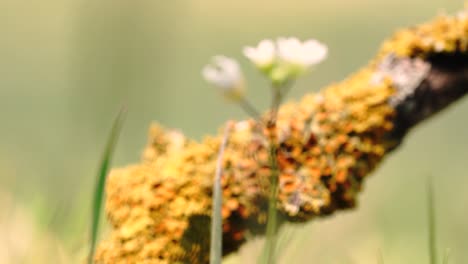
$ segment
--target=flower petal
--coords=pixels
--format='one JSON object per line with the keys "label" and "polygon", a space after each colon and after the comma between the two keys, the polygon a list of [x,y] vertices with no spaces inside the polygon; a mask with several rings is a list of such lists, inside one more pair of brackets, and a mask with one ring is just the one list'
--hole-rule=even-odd
{"label": "flower petal", "polygon": [[243,96],[245,87],[244,83],[244,79],[239,65],[236,60],[223,56],[215,56],[212,60],[212,64],[206,65],[202,71],[202,75],[206,81],[212,84],[221,90],[226,97],[237,100]]}
{"label": "flower petal", "polygon": [[313,39],[312,39],[305,41],[302,47],[303,56],[304,56],[303,60],[304,64],[308,66],[317,64],[324,60],[326,58],[328,50],[326,46],[318,41]]}
{"label": "flower petal", "polygon": [[275,51],[275,46],[272,40],[266,39],[260,42],[256,47],[252,47],[248,46],[243,48],[243,54],[252,62],[258,67],[262,69],[269,67],[273,64],[276,56]]}

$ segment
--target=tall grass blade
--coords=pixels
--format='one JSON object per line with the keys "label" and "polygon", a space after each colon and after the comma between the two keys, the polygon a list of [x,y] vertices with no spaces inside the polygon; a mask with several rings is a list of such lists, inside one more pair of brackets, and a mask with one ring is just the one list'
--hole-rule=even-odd
{"label": "tall grass blade", "polygon": [[126,110],[125,108],[122,108],[119,113],[114,122],[107,143],[99,168],[97,176],[93,199],[92,208],[92,214],[90,236],[90,246],[88,258],[88,263],[91,264],[93,263],[93,258],[97,241],[99,225],[100,216],[102,207],[102,202],[103,198],[106,179],[116,144],[125,118]]}
{"label": "tall grass blade", "polygon": [[432,179],[430,176],[428,179],[427,188],[428,210],[429,238],[428,243],[429,241],[429,252],[430,264],[436,264],[437,262],[437,252],[436,229],[435,208],[434,199],[434,195]]}
{"label": "tall grass blade", "polygon": [[221,181],[223,162],[224,151],[226,146],[229,133],[231,127],[231,123],[228,123],[226,126],[223,139],[221,143],[218,155],[217,163],[216,167],[215,178],[213,186],[213,196],[211,229],[210,252],[210,264],[221,264],[222,260],[222,237],[223,233],[222,228],[222,192]]}

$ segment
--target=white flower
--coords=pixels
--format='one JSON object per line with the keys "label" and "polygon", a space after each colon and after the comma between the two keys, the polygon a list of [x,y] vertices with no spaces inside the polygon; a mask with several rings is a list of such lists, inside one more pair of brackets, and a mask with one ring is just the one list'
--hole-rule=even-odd
{"label": "white flower", "polygon": [[300,61],[301,59],[302,43],[296,38],[291,37],[289,38],[279,37],[276,42],[278,49],[278,55],[280,59],[286,62],[291,62]]}
{"label": "white flower", "polygon": [[211,64],[207,65],[202,69],[202,75],[206,81],[221,89],[222,93],[229,99],[233,100],[237,100],[241,99],[244,95],[245,87],[244,78],[239,65],[237,61],[231,58],[223,56],[214,56]]}
{"label": "white flower", "polygon": [[279,59],[285,63],[291,64],[303,69],[304,70],[311,66],[319,63],[325,59],[328,51],[327,47],[323,44],[316,40],[312,39],[306,41],[302,43],[296,38],[278,38],[277,43],[278,55]]}
{"label": "white flower", "polygon": [[281,84],[287,81],[295,78],[304,73],[312,66],[319,63],[326,58],[327,52],[327,48],[324,44],[312,39],[302,42],[298,39],[293,37],[288,38],[278,38],[276,42],[276,51],[277,61],[275,65],[269,73],[269,77],[275,84]]}
{"label": "white flower", "polygon": [[267,39],[259,42],[258,47],[252,47],[248,46],[243,48],[243,54],[251,61],[261,70],[267,70],[274,64],[276,57],[276,52],[275,45],[272,40]]}

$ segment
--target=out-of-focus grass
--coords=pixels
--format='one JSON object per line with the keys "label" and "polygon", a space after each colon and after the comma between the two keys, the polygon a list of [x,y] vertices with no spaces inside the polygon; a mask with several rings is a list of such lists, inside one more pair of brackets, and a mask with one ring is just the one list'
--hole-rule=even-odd
{"label": "out-of-focus grass", "polygon": [[222,186],[221,180],[223,172],[223,161],[224,153],[228,138],[229,134],[231,130],[232,122],[227,122],[225,129],[223,139],[220,145],[218,154],[215,174],[213,188],[213,197],[212,212],[211,223],[210,256],[210,264],[221,264],[222,260],[223,227],[222,208],[223,199]]}
{"label": "out-of-focus grass", "polygon": [[[444,9],[451,13],[462,7],[464,1],[424,0],[406,1],[342,1],[338,0],[318,1],[297,0],[280,2],[250,1],[219,2],[214,0],[177,2],[106,0],[23,1],[2,0],[0,8],[0,189],[9,193],[14,207],[22,208],[34,231],[17,237],[24,241],[42,236],[40,245],[57,245],[70,256],[83,256],[82,249],[87,247],[87,232],[95,165],[100,157],[101,139],[106,137],[108,121],[116,108],[125,103],[131,111],[115,160],[117,167],[137,161],[146,139],[148,124],[155,119],[168,126],[180,128],[190,137],[199,138],[204,134],[214,134],[217,127],[228,119],[246,117],[235,107],[225,104],[199,77],[201,67],[211,56],[219,53],[239,57],[241,46],[256,43],[263,38],[290,35],[306,38],[314,37],[328,44],[330,49],[330,58],[292,91],[291,98],[297,98],[330,82],[342,79],[373,56],[380,42],[398,27],[410,25],[429,19]],[[463,122],[468,105],[465,100],[411,132],[404,145],[385,162],[366,183],[358,209],[304,225],[293,226],[299,230],[281,259],[299,263],[314,260],[319,263],[375,263],[375,253],[379,248],[383,251],[386,263],[413,263],[428,262],[427,250],[424,177],[429,171],[433,176],[438,195],[439,215],[446,216],[438,224],[439,244],[451,248],[451,263],[461,263],[468,258],[467,245],[468,230],[465,225],[468,203],[464,188],[468,182],[465,167],[468,143],[462,136],[468,134],[468,128]],[[265,84],[252,70],[248,70],[249,95],[259,108],[267,107]],[[248,263],[257,244],[253,242],[230,260]],[[42,254],[56,256],[56,249],[41,249]],[[13,230],[11,221],[1,227]],[[242,59],[242,66],[251,67]],[[0,244],[7,240],[0,235]]]}
{"label": "out-of-focus grass", "polygon": [[0,190],[0,231],[2,235],[0,237],[0,263],[57,263],[78,263],[79,259],[83,256],[83,251],[79,247],[72,255],[58,236],[49,230],[40,227],[36,222],[35,216],[26,208],[19,205],[10,193]]}
{"label": "out-of-focus grass", "polygon": [[450,249],[447,248],[444,253],[444,256],[442,264],[448,264],[450,259]]}
{"label": "out-of-focus grass", "polygon": [[428,223],[428,231],[429,235],[428,238],[429,260],[430,264],[438,264],[437,244],[436,221],[435,203],[434,198],[434,191],[431,177],[428,177],[427,184],[427,197],[428,217],[427,215]]}

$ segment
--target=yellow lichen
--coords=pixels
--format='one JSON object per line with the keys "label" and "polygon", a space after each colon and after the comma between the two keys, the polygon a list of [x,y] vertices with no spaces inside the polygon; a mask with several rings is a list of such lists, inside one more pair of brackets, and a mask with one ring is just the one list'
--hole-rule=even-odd
{"label": "yellow lichen", "polygon": [[411,57],[415,56],[419,56],[423,57],[432,53],[443,53],[466,52],[468,48],[468,9],[460,12],[456,16],[441,15],[431,22],[420,25],[416,27],[405,29],[398,32],[390,39],[384,43],[380,54],[384,55],[391,52],[401,56]]}

